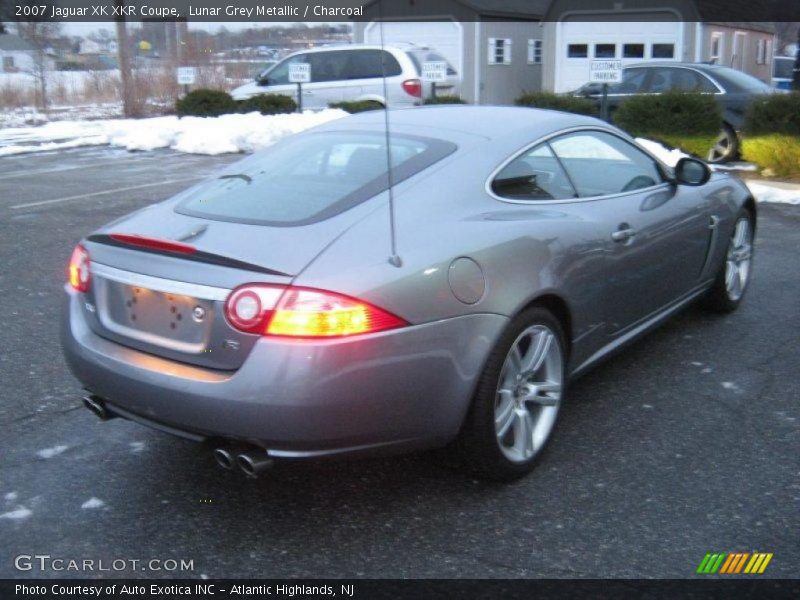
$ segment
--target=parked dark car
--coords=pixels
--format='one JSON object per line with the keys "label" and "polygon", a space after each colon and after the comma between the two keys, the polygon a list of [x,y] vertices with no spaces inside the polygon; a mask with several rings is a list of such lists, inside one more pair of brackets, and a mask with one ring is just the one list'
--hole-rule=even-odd
{"label": "parked dark car", "polygon": [[[671,91],[714,93],[723,111],[723,128],[715,144],[709,151],[707,161],[717,163],[725,162],[736,157],[739,149],[739,135],[747,108],[759,95],[776,92],[774,88],[751,76],[731,68],[712,64],[665,62],[629,65],[623,70],[623,82],[609,86],[608,93],[609,110],[611,114],[627,96],[639,94],[655,94]],[[603,87],[598,83],[589,83],[575,91],[574,95],[590,98],[600,102]]]}

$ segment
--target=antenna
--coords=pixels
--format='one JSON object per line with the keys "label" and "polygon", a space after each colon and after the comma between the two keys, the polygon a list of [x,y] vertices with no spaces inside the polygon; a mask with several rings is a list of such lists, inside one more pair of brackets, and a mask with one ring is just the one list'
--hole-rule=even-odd
{"label": "antenna", "polygon": [[[391,148],[390,144],[388,94],[385,59],[382,53],[381,63],[383,92],[386,105],[384,109],[386,154],[387,158],[387,174],[388,184],[389,206],[390,246],[390,255],[388,262],[392,265],[398,268],[402,266],[402,260],[397,253],[396,224],[395,220],[392,160]],[[383,0],[379,0],[378,4],[379,14],[379,25],[381,45],[382,52],[384,49],[384,31],[383,6]]]}

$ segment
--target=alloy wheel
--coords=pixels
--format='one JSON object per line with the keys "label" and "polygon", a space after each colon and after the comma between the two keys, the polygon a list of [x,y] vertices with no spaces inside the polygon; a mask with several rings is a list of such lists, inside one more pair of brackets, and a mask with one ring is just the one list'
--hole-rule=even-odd
{"label": "alloy wheel", "polygon": [[508,460],[517,463],[529,460],[543,447],[553,428],[561,402],[564,374],[562,351],[557,335],[546,326],[537,324],[527,328],[516,338],[507,355],[501,369],[495,400],[495,433],[499,447]]}
{"label": "alloy wheel", "polygon": [[734,302],[738,301],[743,294],[749,278],[752,255],[752,237],[751,224],[748,217],[740,217],[737,222],[729,244],[726,260],[725,275],[725,286],[729,299]]}

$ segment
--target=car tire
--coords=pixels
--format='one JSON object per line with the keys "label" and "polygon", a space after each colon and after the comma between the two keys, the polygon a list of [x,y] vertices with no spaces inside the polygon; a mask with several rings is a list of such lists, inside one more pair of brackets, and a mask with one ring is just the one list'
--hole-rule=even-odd
{"label": "car tire", "polygon": [[747,209],[743,209],[737,216],[733,230],[729,238],[725,257],[715,278],[714,282],[704,298],[704,305],[712,311],[725,313],[734,311],[742,301],[752,274],[753,243],[755,230],[753,214]]}
{"label": "car tire", "polygon": [[707,158],[707,162],[715,164],[725,163],[738,157],[739,153],[739,139],[735,130],[729,124],[724,123],[716,141],[709,151]]}
{"label": "car tire", "polygon": [[540,307],[532,307],[519,314],[508,326],[488,358],[456,445],[465,468],[471,473],[485,479],[500,481],[510,481],[525,475],[536,465],[552,435],[563,399],[567,370],[567,350],[563,329],[559,321],[548,311]]}

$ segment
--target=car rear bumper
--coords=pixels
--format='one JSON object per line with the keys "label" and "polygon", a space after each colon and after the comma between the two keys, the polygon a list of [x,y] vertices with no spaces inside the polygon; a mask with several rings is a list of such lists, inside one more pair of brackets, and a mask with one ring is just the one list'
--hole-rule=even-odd
{"label": "car rear bumper", "polygon": [[276,456],[297,457],[379,450],[392,446],[427,447],[444,443],[457,434],[485,360],[508,321],[504,316],[486,314],[465,316],[355,338],[319,341],[260,338],[238,371],[215,371],[160,358],[107,340],[91,331],[81,309],[82,296],[68,288],[61,330],[63,350],[71,370],[89,391],[107,401],[110,410],[123,417],[198,439],[221,438],[257,444]]}

